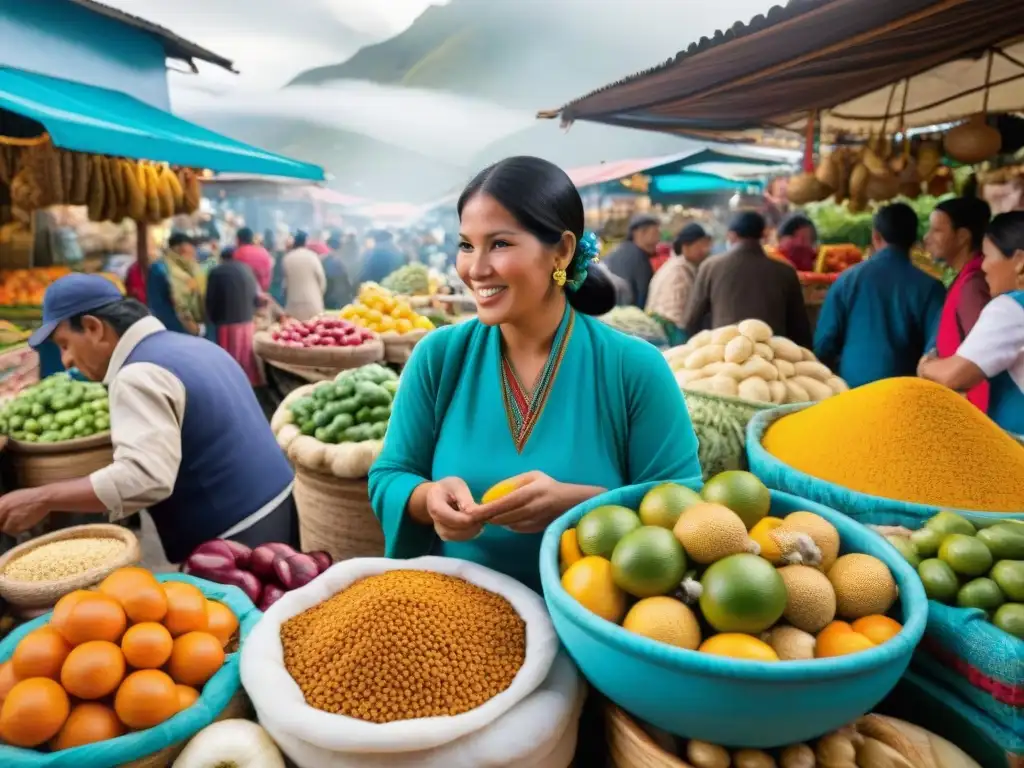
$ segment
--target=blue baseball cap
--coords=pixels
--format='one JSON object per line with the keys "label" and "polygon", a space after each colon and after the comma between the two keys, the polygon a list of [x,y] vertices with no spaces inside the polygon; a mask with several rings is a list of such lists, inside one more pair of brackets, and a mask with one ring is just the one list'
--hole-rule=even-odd
{"label": "blue baseball cap", "polygon": [[84,314],[121,300],[124,298],[119,289],[109,280],[99,275],[75,273],[60,278],[49,285],[45,291],[42,310],[42,325],[29,337],[29,344],[34,348],[38,347],[48,340],[60,323],[78,315]]}

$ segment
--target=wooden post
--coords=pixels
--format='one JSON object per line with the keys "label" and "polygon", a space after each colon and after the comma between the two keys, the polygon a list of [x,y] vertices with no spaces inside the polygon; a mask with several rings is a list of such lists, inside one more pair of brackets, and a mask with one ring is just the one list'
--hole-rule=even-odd
{"label": "wooden post", "polygon": [[139,221],[141,222],[136,222],[137,230],[137,260],[144,275],[148,273],[149,263],[149,232],[148,223]]}

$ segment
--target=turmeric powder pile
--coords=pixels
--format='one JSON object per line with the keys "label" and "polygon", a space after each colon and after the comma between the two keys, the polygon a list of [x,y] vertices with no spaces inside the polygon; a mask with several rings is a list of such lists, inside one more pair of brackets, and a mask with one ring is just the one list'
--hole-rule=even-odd
{"label": "turmeric powder pile", "polygon": [[458,578],[424,571],[395,570],[360,580],[328,600],[286,621],[281,628],[284,664],[311,707],[379,724],[435,716],[454,716],[476,708],[508,688],[525,659],[526,624],[505,598]]}
{"label": "turmeric powder pile", "polygon": [[896,378],[875,382],[836,396],[774,422],[762,439],[766,450],[786,464],[809,475],[858,492],[908,502],[975,511],[1002,512],[1024,512],[1024,448],[963,397],[939,384],[916,378]]}

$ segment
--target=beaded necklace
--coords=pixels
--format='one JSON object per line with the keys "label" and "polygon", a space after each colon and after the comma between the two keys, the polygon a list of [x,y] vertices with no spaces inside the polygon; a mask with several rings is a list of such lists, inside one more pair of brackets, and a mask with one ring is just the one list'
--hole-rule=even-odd
{"label": "beaded necklace", "polygon": [[500,359],[500,366],[503,400],[508,420],[510,431],[518,453],[521,453],[546,404],[555,378],[564,356],[573,327],[575,314],[571,308],[567,308],[567,318],[561,323],[553,341],[550,353],[532,394],[523,385],[506,355],[502,353]]}

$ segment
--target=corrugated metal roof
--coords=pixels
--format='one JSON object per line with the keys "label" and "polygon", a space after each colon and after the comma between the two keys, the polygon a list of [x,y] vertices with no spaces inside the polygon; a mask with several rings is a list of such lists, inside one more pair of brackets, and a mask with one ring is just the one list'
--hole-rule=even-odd
{"label": "corrugated metal roof", "polygon": [[194,59],[214,64],[235,73],[233,62],[194,43],[157,24],[93,0],[69,0],[86,9],[154,35],[162,41],[167,57],[185,61],[194,67]]}
{"label": "corrugated metal roof", "polygon": [[831,0],[790,0],[784,6],[778,5],[771,7],[766,14],[758,14],[745,24],[737,20],[729,29],[717,30],[711,38],[705,36],[694,42],[671,58],[659,64],[603,86],[573,100],[556,111],[546,111],[539,113],[540,117],[553,117],[570,109],[575,105],[593,96],[636,80],[644,78],[679,64],[688,58],[733,40],[762,31],[774,25],[788,20],[808,11],[833,1]]}

